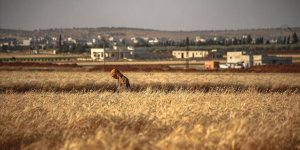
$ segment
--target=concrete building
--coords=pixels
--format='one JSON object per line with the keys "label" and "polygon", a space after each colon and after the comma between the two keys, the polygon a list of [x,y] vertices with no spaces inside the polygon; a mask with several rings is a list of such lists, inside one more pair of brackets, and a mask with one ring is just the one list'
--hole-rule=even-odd
{"label": "concrete building", "polygon": [[158,38],[153,38],[149,39],[148,43],[149,41],[149,45],[150,44],[154,45],[159,43],[159,42]]}
{"label": "concrete building", "polygon": [[15,46],[17,44],[17,40],[14,38],[2,38],[4,39],[0,38],[0,44],[1,48],[3,46]]}
{"label": "concrete building", "polygon": [[253,64],[254,66],[257,65],[275,64],[292,64],[292,57],[279,57],[275,56],[259,55],[254,55],[254,59]]}
{"label": "concrete building", "polygon": [[263,54],[256,54],[251,52],[241,51],[236,51],[234,52],[227,52],[227,63],[230,64],[241,64],[245,67],[249,67],[257,65],[277,64],[291,64],[292,62],[292,58],[290,57],[282,57],[270,56]]}
{"label": "concrete building", "polygon": [[196,36],[195,41],[197,43],[206,43],[206,39],[199,37],[201,36]]}
{"label": "concrete building", "polygon": [[30,46],[31,42],[31,40],[23,40],[23,46]]}
{"label": "concrete building", "polygon": [[107,60],[113,60],[128,59],[132,58],[132,54],[131,56],[130,51],[122,49],[116,49],[118,50],[110,49],[105,49],[105,50],[102,48],[92,48],[91,51],[91,56],[92,60],[97,61],[103,61],[104,59]]}
{"label": "concrete building", "polygon": [[141,40],[141,38],[135,37],[131,37],[131,41],[135,44],[138,44]]}
{"label": "concrete building", "polygon": [[131,52],[130,53],[132,57],[132,58],[137,59],[159,59],[164,58],[166,57],[159,54],[156,54],[151,52],[151,48],[141,47],[137,48],[139,47],[135,48],[131,47],[127,47],[127,50]]}
{"label": "concrete building", "polygon": [[190,51],[184,50],[176,50],[172,51],[172,53],[173,57],[181,59],[188,58],[203,58],[208,57],[209,53],[209,51],[205,50],[188,50]]}
{"label": "concrete building", "polygon": [[253,66],[253,55],[245,52],[243,51],[237,51],[235,52],[227,52],[227,63],[243,63],[243,62],[248,64],[252,64]]}

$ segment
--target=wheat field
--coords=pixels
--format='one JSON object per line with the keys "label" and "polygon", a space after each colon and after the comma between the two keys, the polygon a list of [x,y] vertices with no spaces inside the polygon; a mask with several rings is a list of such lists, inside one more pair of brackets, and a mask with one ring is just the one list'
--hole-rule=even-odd
{"label": "wheat field", "polygon": [[125,73],[132,85],[133,91],[116,93],[112,91],[115,81],[107,73],[85,72],[38,72],[2,71],[0,86],[0,149],[264,149],[300,149],[300,96],[299,92],[300,82],[300,74],[216,73],[163,73],[129,72]]}

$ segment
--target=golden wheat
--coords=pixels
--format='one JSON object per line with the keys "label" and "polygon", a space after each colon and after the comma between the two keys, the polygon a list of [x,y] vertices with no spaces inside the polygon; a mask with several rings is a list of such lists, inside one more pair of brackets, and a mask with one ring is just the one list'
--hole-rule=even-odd
{"label": "golden wheat", "polygon": [[[193,83],[210,84],[214,83],[223,84],[233,84],[254,85],[277,86],[300,86],[300,74],[298,73],[281,74],[275,73],[183,73],[177,72],[173,73],[149,72],[127,72],[123,73],[130,79],[131,84],[137,84],[141,83],[145,84],[154,83],[158,83],[162,84],[167,83],[179,83],[177,84],[187,83],[191,84]],[[110,77],[109,73],[85,72],[41,72],[7,71],[0,71],[1,81],[0,85],[10,84],[25,84],[29,83],[36,84],[44,84],[48,83],[62,86],[68,84],[74,83],[78,84],[95,83],[114,83],[115,81]]]}
{"label": "golden wheat", "polygon": [[[139,92],[126,92],[116,93],[104,91],[53,92],[44,90],[20,92],[5,90],[0,93],[0,149],[139,149],[300,149],[300,95],[295,91],[263,93],[259,92],[254,89],[248,89],[242,92],[233,92],[225,87],[221,92],[215,91],[207,92],[183,90],[179,89],[168,91],[155,90],[148,88]],[[125,73],[134,84],[152,82],[174,82],[181,84],[212,82],[214,83],[223,82],[230,84],[257,85],[269,84],[273,86],[300,86],[299,77],[294,74],[214,74],[180,73],[176,75],[172,73]],[[64,72],[1,72],[1,82],[0,86],[5,87],[10,84],[20,85],[25,84],[55,85],[61,87],[76,83],[84,85],[88,82],[96,83],[108,82],[115,83],[106,73],[88,73],[80,72],[75,74]],[[276,76],[279,80],[273,80]],[[176,79],[171,80],[172,76]]]}

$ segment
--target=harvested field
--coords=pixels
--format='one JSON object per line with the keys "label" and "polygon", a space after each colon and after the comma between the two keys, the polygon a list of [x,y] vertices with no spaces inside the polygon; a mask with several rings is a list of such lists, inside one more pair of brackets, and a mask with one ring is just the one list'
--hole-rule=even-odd
{"label": "harvested field", "polygon": [[129,78],[133,88],[133,92],[123,92],[117,93],[113,92],[115,82],[108,73],[86,72],[47,72],[1,71],[0,94],[0,149],[268,149],[300,149],[300,96],[299,92],[300,82],[300,75],[296,73],[287,74],[269,73],[186,73],[138,72],[125,72],[124,74]]}

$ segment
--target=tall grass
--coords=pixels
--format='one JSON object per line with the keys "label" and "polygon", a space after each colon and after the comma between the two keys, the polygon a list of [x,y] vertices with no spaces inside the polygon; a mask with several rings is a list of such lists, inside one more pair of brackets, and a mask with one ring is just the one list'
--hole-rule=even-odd
{"label": "tall grass", "polygon": [[[236,74],[232,73],[145,73],[137,73],[129,72],[124,74],[129,78],[133,91],[142,91],[148,88],[155,90],[171,91],[181,89],[181,90],[200,91],[219,91],[231,89],[236,92],[244,91],[250,89],[255,89],[260,92],[266,92],[270,91],[273,92],[296,91],[300,92],[300,74],[284,74],[266,73],[262,74],[252,73],[240,73]],[[0,86],[0,91],[8,91],[23,92],[35,90],[42,91],[69,92],[72,91],[115,91],[115,80],[110,77],[109,73],[68,72],[4,72],[0,72],[1,79]]]}
{"label": "tall grass", "polygon": [[[146,86],[142,91],[116,93],[103,90],[55,91],[45,90],[37,88],[21,92],[11,90],[4,88],[0,95],[0,149],[300,149],[300,96],[297,90],[287,90],[280,92],[261,92],[252,87],[239,92],[233,90],[227,86],[218,89],[205,92],[189,89],[160,90]],[[175,75],[170,73],[125,73],[131,80],[133,84],[140,85],[144,84],[151,85],[153,80],[156,83],[167,84],[172,81],[179,86],[180,84],[184,85],[209,82],[217,85],[219,81],[223,84],[253,86],[258,86],[266,84],[276,87],[284,86],[288,89],[299,85],[299,77],[294,74],[210,74],[183,73]],[[51,85],[55,87],[66,87],[70,84],[86,85],[88,83],[96,83],[100,85],[106,81],[110,84],[115,83],[105,74],[52,72],[1,72],[1,87],[5,87],[11,84],[18,86],[29,84],[39,87],[46,87]],[[171,81],[171,77],[179,77]],[[209,81],[202,81],[202,79],[209,79]],[[279,80],[273,80],[276,76]],[[252,82],[250,79],[257,79]]]}

